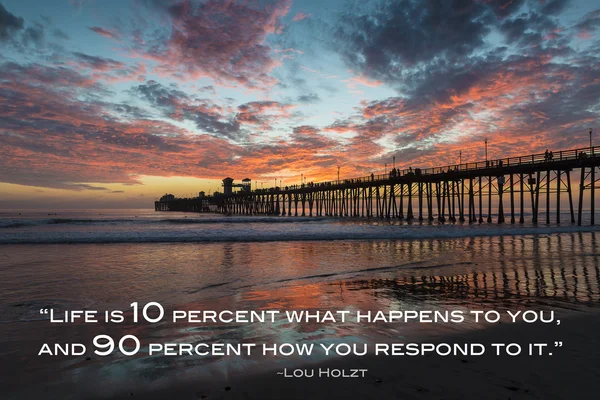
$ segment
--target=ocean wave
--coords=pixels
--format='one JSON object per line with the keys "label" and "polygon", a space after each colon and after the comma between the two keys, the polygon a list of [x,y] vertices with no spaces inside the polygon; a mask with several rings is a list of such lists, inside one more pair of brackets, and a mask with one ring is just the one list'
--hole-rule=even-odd
{"label": "ocean wave", "polygon": [[130,225],[145,225],[168,224],[178,225],[185,224],[227,224],[260,223],[294,223],[321,222],[330,219],[325,217],[292,217],[278,216],[266,217],[246,216],[230,217],[225,216],[221,217],[195,218],[168,218],[164,219],[152,218],[101,219],[56,218],[42,219],[10,219],[0,220],[0,228],[13,228],[32,227],[50,225],[119,225],[123,224]]}
{"label": "ocean wave", "polygon": [[227,242],[274,242],[297,241],[331,241],[354,240],[400,240],[445,239],[472,237],[513,236],[538,236],[584,232],[600,232],[600,226],[522,226],[462,225],[373,226],[369,225],[331,226],[319,225],[315,228],[304,227],[294,230],[263,231],[259,229],[229,230],[228,229],[155,231],[55,232],[29,232],[25,234],[0,234],[0,244],[97,244],[124,243],[204,243]]}

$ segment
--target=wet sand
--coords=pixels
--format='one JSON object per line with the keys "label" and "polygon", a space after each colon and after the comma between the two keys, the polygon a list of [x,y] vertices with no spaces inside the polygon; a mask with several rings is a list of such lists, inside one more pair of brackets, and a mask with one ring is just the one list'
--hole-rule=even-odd
{"label": "wet sand", "polygon": [[[64,400],[125,398],[176,399],[258,399],[535,398],[595,398],[595,383],[598,379],[596,337],[600,323],[600,243],[597,232],[588,233],[532,236],[459,238],[449,240],[261,243],[69,245],[51,246],[5,246],[0,268],[3,272],[0,294],[0,383],[2,398]],[[130,313],[121,324],[51,324],[39,309],[72,310],[128,310],[133,302],[159,301],[168,314],[174,310],[383,310],[554,310],[562,321],[561,326],[527,325],[475,326],[471,323],[451,324],[390,324],[290,322],[259,324],[132,323]],[[278,359],[257,355],[246,357],[149,355],[148,343],[297,343],[476,342],[550,342],[562,340],[565,346],[552,357],[371,357],[326,359],[319,354],[309,357]],[[102,333],[117,339],[132,333],[142,342],[142,350],[134,356],[126,356],[117,351],[104,358],[93,354],[92,339]],[[285,379],[275,372],[302,368],[369,369],[365,378],[329,379]],[[42,343],[72,343],[89,345],[87,353],[80,356],[37,356]]]}
{"label": "wet sand", "polygon": [[400,357],[368,357],[338,359],[319,364],[306,365],[305,368],[333,368],[337,369],[368,368],[365,378],[328,379],[320,378],[284,378],[271,371],[242,376],[233,375],[226,379],[215,378],[209,381],[196,381],[192,383],[174,383],[165,389],[152,391],[141,389],[128,391],[111,398],[178,399],[251,399],[255,400],[346,399],[535,399],[598,399],[598,380],[600,376],[600,349],[597,338],[600,327],[600,313],[573,312],[568,318],[562,319],[561,326],[551,326],[540,324],[503,324],[481,330],[451,335],[435,340],[439,342],[507,343],[512,341],[518,344],[563,341],[563,348],[553,350],[553,356],[495,356],[488,353],[479,357],[450,356]]}

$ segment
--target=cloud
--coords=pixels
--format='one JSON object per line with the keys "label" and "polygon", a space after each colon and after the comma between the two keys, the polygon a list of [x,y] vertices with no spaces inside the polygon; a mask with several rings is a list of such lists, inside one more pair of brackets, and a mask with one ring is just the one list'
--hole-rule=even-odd
{"label": "cloud", "polygon": [[[115,182],[135,184],[139,174],[168,176],[173,174],[186,175],[191,169],[206,173],[214,164],[228,160],[230,144],[207,135],[194,135],[169,123],[148,119],[130,119],[126,121],[112,117],[110,104],[85,99],[81,94],[86,93],[89,99],[97,97],[88,94],[102,88],[94,85],[84,87],[79,85],[88,82],[88,78],[63,68],[43,67],[39,65],[5,64],[0,67],[0,111],[4,117],[0,121],[0,135],[3,145],[0,151],[0,169],[12,173],[1,176],[3,181],[18,184],[78,190],[98,190],[99,185],[90,185],[84,182]],[[200,162],[207,163],[199,167]]]}
{"label": "cloud", "polygon": [[325,151],[326,152],[330,151],[332,147],[337,146],[338,142],[320,133],[318,129],[312,126],[302,125],[304,126],[298,126],[293,128],[292,139],[296,144],[306,149],[310,149],[317,152]]}
{"label": "cloud", "polygon": [[[135,60],[55,47],[51,55],[32,48],[53,38],[33,31],[40,24],[28,24],[4,10],[1,31],[14,46],[30,43],[28,57],[0,64],[0,170],[11,171],[0,178],[11,183],[76,190],[112,192],[107,183],[139,184],[140,176],[253,177],[282,176],[292,182],[301,172],[315,180],[332,178],[340,165],[345,176],[367,175],[389,163],[393,155],[403,166],[428,166],[454,162],[460,150],[464,160],[482,159],[481,137],[490,138],[491,154],[524,154],[544,148],[563,148],[584,145],[588,127],[599,124],[600,101],[599,42],[573,40],[578,34],[593,38],[600,24],[598,11],[591,12],[568,27],[563,26],[569,2],[556,0],[423,2],[414,0],[384,1],[348,8],[334,27],[334,54],[320,55],[301,41],[281,40],[292,30],[316,25],[315,16],[300,24],[280,25],[289,8],[289,2],[220,2],[209,0],[201,2],[149,1],[139,12],[149,25],[136,26],[131,39],[122,32],[92,27],[93,32],[118,40]],[[351,90],[372,89],[359,103],[341,101],[348,111],[321,112],[302,122],[302,111],[323,100],[312,88],[344,89],[344,83]],[[236,86],[244,92],[236,100],[233,88],[215,90],[218,85]],[[270,89],[277,83],[276,90],[253,98],[254,90]],[[397,92],[382,98],[373,97],[391,88]],[[292,53],[298,57],[275,69]],[[117,82],[136,80],[135,85],[112,85]],[[335,63],[334,55],[342,56],[342,69]],[[341,81],[345,69],[353,77]],[[196,81],[206,76],[215,82]],[[156,80],[145,80],[150,73]],[[219,98],[217,92],[231,97]]]}
{"label": "cloud", "polygon": [[297,97],[297,101],[300,103],[308,104],[317,103],[321,101],[320,96],[316,93],[306,93],[308,94],[304,94]]}
{"label": "cloud", "polygon": [[23,29],[24,25],[24,19],[16,16],[8,11],[1,3],[0,5],[0,41],[6,41],[16,32]]}
{"label": "cloud", "polygon": [[73,59],[71,63],[78,66],[80,70],[91,71],[91,78],[95,80],[102,80],[108,82],[122,82],[135,80],[142,81],[145,79],[146,71],[146,66],[142,63],[138,63],[132,66],[120,61],[109,58],[94,56],[78,52],[72,53]]}
{"label": "cloud", "polygon": [[293,22],[303,20],[311,16],[311,14],[307,14],[300,12],[294,16],[292,20]]}
{"label": "cloud", "polygon": [[449,2],[402,0],[400,1],[382,1],[379,6],[364,10],[357,7],[351,8],[343,14],[334,33],[337,39],[335,43],[343,59],[354,71],[377,80],[392,81],[402,74],[403,69],[422,63],[430,62],[441,57],[450,58],[459,58],[466,57],[485,43],[484,38],[489,32],[494,18],[489,5],[471,1]]}
{"label": "cloud", "polygon": [[116,69],[121,69],[125,67],[125,63],[108,58],[93,56],[86,54],[78,52],[74,52],[73,54],[76,60],[82,65],[98,71],[104,71]]}
{"label": "cloud", "polygon": [[[488,37],[494,30],[502,33],[507,46],[515,44],[532,52],[541,52],[551,47],[566,48],[567,44],[556,16],[565,10],[569,2],[562,0],[545,1],[505,0],[465,0],[448,2],[405,0],[398,1],[382,0],[374,6],[352,6],[341,16],[333,32],[335,39],[333,45],[351,71],[362,78],[367,78],[375,82],[384,82],[401,92],[412,89],[419,81],[427,80],[428,75],[456,66],[460,68],[478,62],[488,54],[493,55],[495,51],[502,51],[502,45],[492,46]],[[587,20],[594,20],[592,15]]]}
{"label": "cloud", "polygon": [[80,183],[72,183],[71,185],[70,183],[70,188],[75,190],[79,189],[80,190],[104,191],[108,190],[107,188],[88,184]]}
{"label": "cloud", "polygon": [[432,75],[410,96],[392,98],[364,103],[360,114],[349,120],[341,120],[327,127],[328,131],[344,134],[354,134],[347,149],[348,153],[359,159],[386,160],[390,158],[390,153],[378,145],[383,140],[393,141],[395,147],[403,150],[392,153],[400,160],[415,165],[431,166],[456,162],[448,159],[448,152],[454,149],[462,151],[473,160],[482,158],[480,142],[484,136],[491,139],[497,155],[518,155],[539,151],[540,142],[544,147],[569,148],[575,147],[574,138],[583,139],[588,125],[595,126],[600,122],[596,111],[600,109],[600,71],[586,67],[591,62],[586,54],[580,54],[581,64],[554,63],[551,58],[540,56],[532,57],[521,56],[508,60],[491,58],[476,64],[466,71],[451,68],[438,75]]}
{"label": "cloud", "polygon": [[44,41],[44,27],[41,23],[36,23],[31,26],[25,27],[24,19],[16,16],[10,12],[0,3],[0,42],[10,43],[16,47],[27,46],[31,44],[38,46],[42,45]]}
{"label": "cloud", "polygon": [[237,107],[238,112],[236,116],[236,120],[241,123],[244,124],[254,125],[262,130],[270,130],[272,122],[281,119],[290,118],[292,115],[291,111],[294,107],[293,105],[285,104],[275,101],[255,101],[242,104]]}
{"label": "cloud", "polygon": [[595,31],[596,29],[600,28],[600,9],[587,13],[575,26],[575,28],[578,32],[578,35],[581,37],[587,38],[591,37],[591,33]]}
{"label": "cloud", "polygon": [[240,140],[244,135],[240,126],[240,122],[233,116],[226,116],[222,107],[219,106],[206,99],[198,99],[192,98],[182,91],[178,90],[175,85],[165,86],[151,79],[150,81],[132,88],[132,92],[152,105],[162,110],[165,116],[178,120],[188,120],[194,122],[198,129],[202,132],[233,140]]}
{"label": "cloud", "polygon": [[571,0],[551,0],[547,1],[540,2],[542,7],[541,12],[546,15],[557,15],[563,12],[571,2]]}
{"label": "cloud", "polygon": [[57,28],[54,28],[52,32],[55,37],[66,40],[70,39],[70,36],[62,30]]}
{"label": "cloud", "polygon": [[12,62],[7,62],[1,65],[0,72],[0,80],[6,82],[17,81],[25,78],[30,85],[46,85],[55,87],[57,91],[72,91],[78,88],[88,88],[94,86],[100,91],[100,88],[90,77],[79,73],[69,68],[61,66],[53,67],[49,67],[34,63],[25,65]]}
{"label": "cloud", "polygon": [[269,1],[260,3],[212,0],[208,0],[198,4],[185,1],[157,2],[148,2],[152,9],[156,10],[168,21],[169,30],[160,34],[144,35],[139,37],[133,51],[158,63],[156,73],[187,79],[197,79],[204,76],[209,77],[222,84],[235,85],[261,90],[274,85],[276,81],[271,75],[271,71],[281,62],[273,57],[272,50],[266,43],[267,36],[281,31],[280,19],[289,12],[290,0]]}
{"label": "cloud", "polygon": [[37,24],[32,27],[27,27],[23,33],[23,42],[25,45],[34,44],[38,46],[42,45],[44,41],[45,34],[44,33],[44,27],[39,24]]}
{"label": "cloud", "polygon": [[500,32],[504,34],[507,43],[518,46],[522,48],[527,48],[529,52],[539,52],[554,47],[565,47],[567,43],[564,28],[559,25],[558,19],[542,10],[541,12],[531,11],[520,14],[510,18],[506,18],[499,26]]}
{"label": "cloud", "polygon": [[113,31],[100,27],[95,26],[87,28],[94,32],[105,37],[116,40],[120,40],[120,35],[117,33]]}
{"label": "cloud", "polygon": [[[76,190],[94,190],[105,187],[102,183],[136,184],[140,175],[163,176],[192,176],[222,179],[223,174],[244,176],[250,171],[257,176],[272,173],[275,167],[296,171],[312,168],[316,170],[335,163],[334,149],[339,143],[315,128],[301,127],[293,129],[288,140],[261,141],[239,144],[231,141],[227,131],[232,123],[240,132],[238,116],[245,113],[260,118],[270,115],[283,115],[293,109],[289,105],[271,101],[248,102],[228,111],[189,96],[170,85],[163,85],[150,81],[136,87],[131,92],[155,107],[174,122],[180,118],[189,119],[201,126],[204,122],[213,133],[191,132],[172,123],[143,116],[135,106],[101,100],[104,89],[87,75],[62,67],[53,67],[29,64],[4,63],[0,68],[0,139],[3,145],[0,149],[0,169],[11,172],[0,177],[2,181],[16,184]],[[128,115],[126,119],[116,115],[120,114]]]}

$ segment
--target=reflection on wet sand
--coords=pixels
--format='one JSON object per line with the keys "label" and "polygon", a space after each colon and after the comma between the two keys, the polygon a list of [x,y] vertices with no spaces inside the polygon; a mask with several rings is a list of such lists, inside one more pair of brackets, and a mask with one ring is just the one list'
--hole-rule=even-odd
{"label": "reflection on wet sand", "polygon": [[[102,306],[107,293],[114,293],[115,302],[124,310],[133,299],[161,301],[169,314],[173,310],[295,310],[484,309],[554,309],[564,313],[574,310],[593,313],[600,302],[600,282],[598,232],[527,236],[478,237],[400,241],[237,243],[171,246],[144,258],[141,245],[124,248],[116,246],[92,247],[95,258],[87,263],[79,246],[72,254],[82,259],[69,293],[85,293],[85,299]],[[151,342],[192,343],[295,343],[370,342],[376,340],[414,340],[472,329],[472,325],[358,324],[351,320],[341,323],[293,323],[280,319],[272,324],[198,324],[161,322],[157,324],[90,324],[60,325],[17,319],[3,324],[2,345],[3,353],[14,368],[3,372],[3,380],[11,390],[23,396],[29,386],[40,387],[36,380],[43,376],[44,384],[75,395],[95,391],[110,393],[125,390],[135,381],[158,386],[173,379],[222,378],[233,374],[322,361],[320,357],[302,358],[199,356],[149,356],[146,345]],[[115,338],[132,333],[144,344],[140,353],[130,358],[116,353],[106,358],[94,356],[90,351],[82,357],[41,358],[36,353],[42,343],[78,341],[91,345],[91,339],[98,334],[108,334]],[[117,259],[118,253],[127,253],[128,264],[123,268],[113,265],[119,279],[125,282],[139,281],[121,294],[104,275],[95,280],[98,269],[90,268]],[[36,257],[33,253],[18,254],[25,267],[27,258]],[[54,279],[60,280],[61,265],[54,265]],[[53,289],[47,285],[43,287],[47,296]],[[143,266],[133,262],[137,258],[144,260]],[[179,273],[170,280],[170,269]],[[21,296],[25,292],[32,288],[22,287]],[[73,304],[83,304],[77,297]],[[152,280],[150,285],[140,279]],[[70,273],[71,266],[63,266]]]}
{"label": "reflection on wet sand", "polygon": [[[600,278],[597,233],[576,233],[531,239],[521,238],[470,238],[465,245],[470,251],[466,256],[449,262],[448,266],[457,273],[447,274],[439,264],[415,268],[413,274],[392,278],[358,279],[346,282],[341,287],[345,290],[357,290],[368,293],[377,298],[405,301],[427,301],[433,299],[439,303],[452,302],[481,304],[514,305],[544,304],[570,308],[569,304],[595,306],[600,304]],[[440,242],[434,241],[428,245],[418,242],[398,243],[410,258],[421,253],[428,247],[442,246]]]}

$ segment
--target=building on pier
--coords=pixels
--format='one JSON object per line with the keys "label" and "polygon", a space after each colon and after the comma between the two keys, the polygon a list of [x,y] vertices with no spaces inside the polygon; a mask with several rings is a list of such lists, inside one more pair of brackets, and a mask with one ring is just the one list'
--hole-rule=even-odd
{"label": "building on pier", "polygon": [[247,178],[243,179],[241,184],[234,184],[234,179],[229,177],[223,179],[222,184],[224,191],[224,195],[231,195],[234,193],[233,190],[235,188],[240,188],[240,192],[249,193],[251,192],[251,179]]}
{"label": "building on pier", "polygon": [[172,194],[166,194],[162,196],[159,201],[163,202],[167,202],[175,200],[175,196]]}

